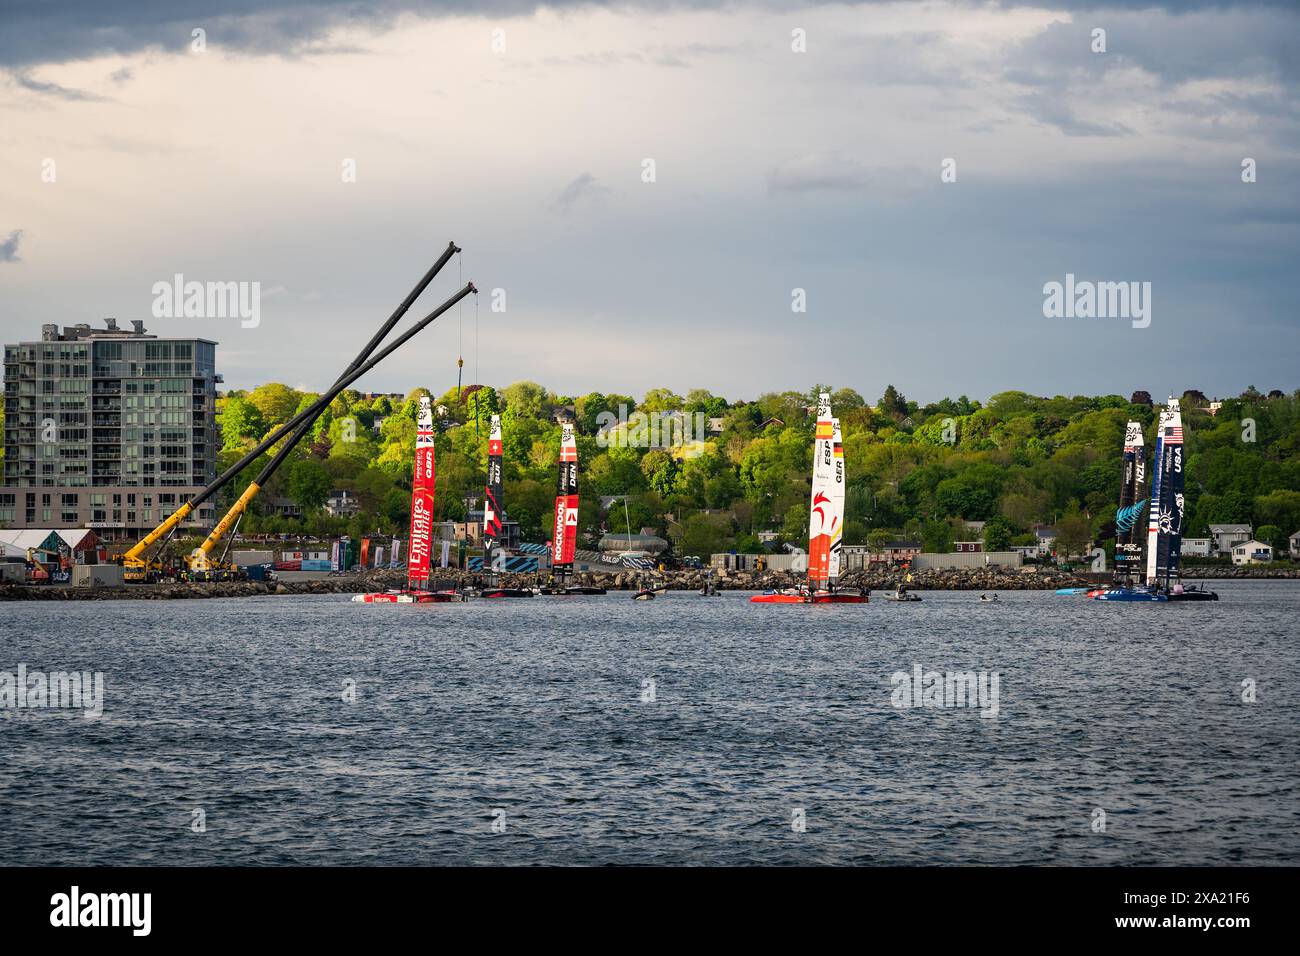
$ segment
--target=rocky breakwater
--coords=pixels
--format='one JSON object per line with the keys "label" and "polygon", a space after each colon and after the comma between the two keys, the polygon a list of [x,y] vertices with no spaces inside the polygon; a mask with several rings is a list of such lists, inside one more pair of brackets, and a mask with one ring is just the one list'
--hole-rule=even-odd
{"label": "rocky breakwater", "polygon": [[[386,569],[307,580],[268,582],[182,582],[103,588],[80,588],[38,585],[0,585],[0,600],[158,600],[317,594],[351,594],[405,587],[405,572]],[[891,570],[851,571],[839,583],[846,588],[892,589],[903,582],[912,590],[972,590],[981,591],[1042,590],[1095,585],[1108,582],[1108,576],[1062,572],[1054,569],[985,567],[972,569],[940,569],[911,572],[911,581],[905,581],[907,572]],[[683,591],[700,591],[709,576],[699,569],[667,572],[598,572],[577,574],[572,582],[628,592],[647,584]],[[806,577],[789,572],[763,571],[714,571],[712,579],[720,590],[753,591],[796,586]],[[434,587],[453,586],[459,588],[483,585],[483,575],[449,570],[435,577]],[[507,587],[531,587],[543,583],[546,577],[535,574],[501,574],[498,582]]]}
{"label": "rocky breakwater", "polygon": [[314,594],[347,594],[404,586],[405,580],[401,572],[373,571],[362,573],[308,580],[271,582],[247,581],[217,582],[176,582],[152,584],[134,584],[117,587],[75,587],[39,585],[0,585],[0,600],[166,600]]}

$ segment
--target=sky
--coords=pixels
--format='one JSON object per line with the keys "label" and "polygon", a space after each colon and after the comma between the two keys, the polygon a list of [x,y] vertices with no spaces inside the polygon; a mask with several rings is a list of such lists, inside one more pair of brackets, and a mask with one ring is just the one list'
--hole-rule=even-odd
{"label": "sky", "polygon": [[[356,2],[283,3],[253,0],[84,1],[0,6],[0,340],[38,339],[41,324],[143,319],[150,333],[213,338],[227,389],[274,381],[320,390],[332,381],[452,239],[463,249],[411,311],[423,316],[470,279],[481,289],[357,384],[377,392],[452,387],[463,354],[466,382],[537,381],[563,394],[705,388],[735,399],[822,383],[878,397],[888,383],[919,401],[1020,389],[1039,394],[1237,394],[1247,387],[1297,389],[1300,254],[1300,11],[1291,3],[874,2],[810,6],[755,2],[661,4]],[[257,326],[226,317],[154,318],[155,284],[179,274],[189,281],[259,283]],[[1045,285],[1067,279],[1149,287],[1150,319],[1045,316]]]}

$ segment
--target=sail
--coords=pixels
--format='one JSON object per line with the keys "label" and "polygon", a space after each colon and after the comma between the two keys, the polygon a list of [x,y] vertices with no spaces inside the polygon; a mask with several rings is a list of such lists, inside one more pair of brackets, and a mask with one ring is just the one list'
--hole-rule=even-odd
{"label": "sail", "polygon": [[576,542],[579,503],[578,488],[578,469],[575,427],[573,423],[565,422],[562,427],[557,496],[555,500],[555,521],[551,555],[552,567],[566,569],[573,565]]}
{"label": "sail", "polygon": [[410,545],[408,549],[408,584],[414,586],[415,582],[427,582],[430,576],[435,484],[434,424],[431,404],[428,396],[422,396],[417,417],[417,431],[414,466],[410,532]]}
{"label": "sail", "polygon": [[843,528],[844,524],[846,479],[845,475],[842,434],[839,420],[833,417],[833,457],[834,479],[831,497],[833,513],[832,530],[829,551],[828,578],[832,583],[839,578],[842,566]]}
{"label": "sail", "polygon": [[1128,421],[1126,428],[1123,451],[1122,479],[1119,505],[1116,514],[1115,572],[1117,580],[1126,581],[1131,577],[1140,575],[1142,551],[1141,518],[1147,504],[1145,492],[1146,476],[1145,448],[1142,427],[1138,421]]}
{"label": "sail", "polygon": [[1181,413],[1177,400],[1170,399],[1160,418],[1157,437],[1156,454],[1153,460],[1154,476],[1151,495],[1148,530],[1147,584],[1167,583],[1177,576],[1180,562],[1184,505],[1183,436]]}
{"label": "sail", "polygon": [[493,559],[502,534],[503,458],[501,417],[494,414],[491,418],[490,432],[488,442],[487,480],[485,485],[483,511],[483,540],[484,546],[483,567],[487,570],[493,570]]}
{"label": "sail", "polygon": [[833,533],[839,527],[833,501],[835,477],[834,440],[835,424],[831,414],[830,395],[822,392],[819,396],[816,425],[810,510],[808,575],[810,583],[815,586],[825,585],[830,576],[830,551]]}
{"label": "sail", "polygon": [[1181,555],[1182,527],[1184,508],[1183,437],[1181,414],[1177,400],[1170,399],[1162,436],[1162,449],[1160,461],[1160,484],[1159,543],[1156,565],[1156,575],[1166,583],[1178,576]]}
{"label": "sail", "polygon": [[1146,583],[1153,586],[1157,580],[1157,559],[1159,528],[1159,513],[1161,489],[1161,464],[1164,430],[1167,414],[1162,408],[1158,416],[1154,453],[1152,461],[1153,471],[1148,511],[1148,522],[1146,560]]}

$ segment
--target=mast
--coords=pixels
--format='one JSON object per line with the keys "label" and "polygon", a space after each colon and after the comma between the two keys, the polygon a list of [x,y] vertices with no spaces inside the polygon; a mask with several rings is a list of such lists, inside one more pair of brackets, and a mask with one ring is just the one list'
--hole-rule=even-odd
{"label": "mast", "polygon": [[488,448],[487,479],[485,486],[483,513],[484,571],[491,573],[494,569],[494,553],[502,533],[503,464],[502,432],[500,415],[493,414],[491,420]]}
{"label": "mast", "polygon": [[1119,506],[1116,512],[1115,583],[1126,585],[1139,576],[1142,551],[1141,533],[1139,529],[1140,516],[1147,503],[1145,496],[1146,467],[1144,441],[1141,424],[1136,421],[1129,421],[1126,426],[1123,453],[1122,480]]}
{"label": "mast", "polygon": [[830,576],[830,554],[832,535],[837,523],[832,496],[835,479],[834,440],[835,423],[831,413],[829,393],[820,393],[818,401],[811,494],[809,534],[809,563],[808,570],[809,586],[814,590],[827,584]]}
{"label": "mast", "polygon": [[575,426],[573,422],[563,422],[558,474],[557,495],[555,501],[553,542],[551,555],[552,569],[564,577],[571,573],[575,553],[579,503],[578,488],[578,465]]}
{"label": "mast", "polygon": [[413,472],[413,485],[410,530],[410,544],[408,550],[408,589],[415,589],[417,585],[427,586],[431,571],[431,554],[436,472],[435,467],[434,428],[431,403],[427,394],[420,398],[420,406],[417,418],[417,432]]}

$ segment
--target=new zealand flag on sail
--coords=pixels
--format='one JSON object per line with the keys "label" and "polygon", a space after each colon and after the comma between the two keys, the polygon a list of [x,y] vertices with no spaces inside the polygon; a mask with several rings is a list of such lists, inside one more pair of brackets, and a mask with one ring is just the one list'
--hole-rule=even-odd
{"label": "new zealand flag on sail", "polygon": [[1116,529],[1120,532],[1130,532],[1141,515],[1146,505],[1146,499],[1116,510]]}

